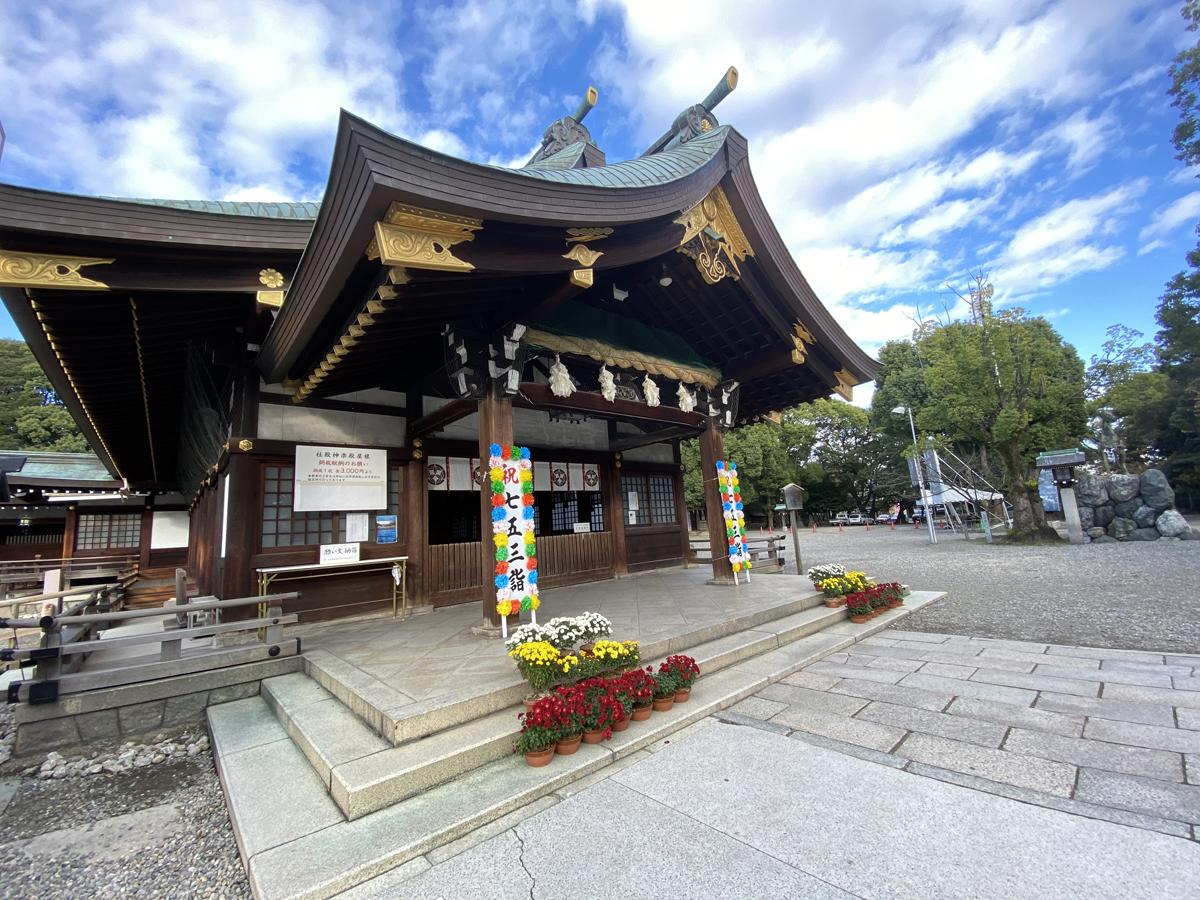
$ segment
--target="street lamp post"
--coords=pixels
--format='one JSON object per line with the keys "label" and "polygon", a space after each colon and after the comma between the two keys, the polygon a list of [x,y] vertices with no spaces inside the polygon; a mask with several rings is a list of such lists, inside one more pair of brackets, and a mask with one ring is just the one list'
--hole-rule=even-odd
{"label": "street lamp post", "polygon": [[[920,459],[915,457],[914,461],[929,534],[929,541],[932,545],[937,543],[936,531],[933,522],[931,496],[926,487],[923,470]],[[910,407],[901,405],[891,411],[896,414],[903,412],[908,414],[913,441],[914,453],[917,453],[917,438],[914,421]]]}

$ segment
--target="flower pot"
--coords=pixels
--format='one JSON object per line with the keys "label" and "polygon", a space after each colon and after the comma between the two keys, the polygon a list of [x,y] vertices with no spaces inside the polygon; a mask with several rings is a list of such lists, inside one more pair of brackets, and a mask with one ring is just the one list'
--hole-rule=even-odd
{"label": "flower pot", "polygon": [[652,704],[648,703],[643,706],[635,706],[632,713],[632,721],[644,721],[650,718],[653,709]]}
{"label": "flower pot", "polygon": [[869,620],[870,616],[864,615],[850,615],[849,619],[851,623],[859,624],[863,624]]}
{"label": "flower pot", "polygon": [[588,643],[580,645],[579,650],[580,654],[590,654],[594,646],[594,643]]}
{"label": "flower pot", "polygon": [[613,732],[621,732],[625,730],[629,727],[630,722],[630,718],[625,718],[613,724]]}
{"label": "flower pot", "polygon": [[581,742],[582,736],[578,734],[570,737],[561,739],[557,742],[556,751],[559,755],[571,755],[577,751]]}
{"label": "flower pot", "polygon": [[663,712],[671,710],[674,704],[674,696],[661,698],[655,697],[653,701],[653,710],[656,712]]}
{"label": "flower pot", "polygon": [[582,736],[583,742],[589,744],[597,744],[603,741],[603,729],[596,729],[594,730],[585,730]]}
{"label": "flower pot", "polygon": [[682,690],[676,691],[673,698],[674,703],[679,704],[688,702],[690,695],[690,688]]}
{"label": "flower pot", "polygon": [[834,598],[826,597],[824,601],[824,605],[829,608],[839,608],[842,604],[838,598]]}
{"label": "flower pot", "polygon": [[896,599],[891,601],[890,600],[888,608],[893,609],[897,608],[903,605],[903,600],[899,598]]}
{"label": "flower pot", "polygon": [[530,767],[542,767],[548,765],[554,756],[555,750],[554,745],[538,751],[532,751],[524,753],[525,760]]}

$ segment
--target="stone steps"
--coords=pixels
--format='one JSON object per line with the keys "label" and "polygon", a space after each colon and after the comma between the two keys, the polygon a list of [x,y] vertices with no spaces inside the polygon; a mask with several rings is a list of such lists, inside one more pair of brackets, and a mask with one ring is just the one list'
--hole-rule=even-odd
{"label": "stone steps", "polygon": [[[490,691],[443,695],[433,699],[415,703],[385,683],[328,652],[317,649],[304,653],[305,672],[391,743],[399,745],[520,704],[529,687],[515,670],[506,680],[498,680]],[[810,591],[798,595],[795,600],[733,618],[695,627],[668,639],[643,642],[641,649],[643,660],[653,660],[751,629],[764,629],[781,634],[772,624],[820,606],[824,611],[844,615],[844,610],[824,610],[822,594]]]}
{"label": "stone steps", "polygon": [[328,897],[399,866],[733,704],[777,680],[888,625],[941,594],[913,595],[905,606],[861,627],[844,622],[844,610],[811,608],[758,622],[759,628],[715,637],[689,648],[705,672],[687,703],[631,726],[600,746],[584,746],[572,757],[556,757],[548,768],[532,769],[510,753],[519,708],[515,704],[395,747],[315,680],[299,674],[264,680],[261,696],[209,709],[209,722],[215,758],[241,852],[257,898]]}
{"label": "stone steps", "polygon": [[[386,807],[509,754],[519,726],[521,704],[517,703],[394,747],[314,679],[298,673],[264,681],[262,696],[329,790],[344,815],[351,820]],[[821,606],[765,623],[757,630],[738,632],[687,649],[707,675],[809,634],[844,618],[844,611]]]}

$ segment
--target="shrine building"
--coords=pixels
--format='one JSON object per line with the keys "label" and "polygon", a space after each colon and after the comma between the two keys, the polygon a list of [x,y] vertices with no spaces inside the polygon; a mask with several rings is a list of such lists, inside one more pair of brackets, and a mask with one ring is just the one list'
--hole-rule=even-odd
{"label": "shrine building", "polygon": [[[845,397],[875,374],[876,364],[835,321],[805,280],[768,214],[753,178],[746,138],[713,114],[738,77],[732,68],[708,96],[686,110],[637,158],[611,163],[583,123],[597,92],[547,129],[540,147],[524,167],[511,169],[465,161],[418,146],[342,111],[326,190],[320,204],[120,199],[77,196],[0,184],[0,296],[110,477],[111,507],[101,500],[65,511],[63,556],[131,553],[120,526],[128,520],[185,524],[187,549],[175,551],[200,593],[226,598],[250,596],[286,573],[304,621],[387,609],[393,602],[392,560],[405,562],[404,603],[415,610],[482,601],[483,618],[496,623],[490,487],[480,488],[493,442],[530,448],[541,588],[546,589],[686,563],[689,547],[679,442],[699,436],[709,522],[722,519],[714,468],[722,453],[722,431],[832,393]],[[718,582],[731,578],[722,534],[715,533],[712,567]]]}

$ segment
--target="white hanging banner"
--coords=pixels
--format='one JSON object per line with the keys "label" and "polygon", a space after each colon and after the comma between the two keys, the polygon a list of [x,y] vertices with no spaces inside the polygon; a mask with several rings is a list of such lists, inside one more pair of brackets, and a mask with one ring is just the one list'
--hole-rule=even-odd
{"label": "white hanging banner", "polygon": [[428,457],[426,463],[425,471],[428,491],[444,491],[449,489],[449,472],[448,468],[449,462],[446,457]]}
{"label": "white hanging banner", "polygon": [[583,489],[589,491],[596,491],[600,490],[600,471],[598,465],[591,463],[584,463],[582,467]]}
{"label": "white hanging banner", "polygon": [[379,449],[296,445],[295,451],[295,467],[293,508],[295,512],[373,510],[387,508],[387,451]]}
{"label": "white hanging banner", "polygon": [[572,491],[582,491],[584,488],[583,463],[568,463],[568,489]]}
{"label": "white hanging banner", "polygon": [[452,457],[448,459],[449,466],[448,484],[450,491],[471,491],[473,479],[470,459]]}
{"label": "white hanging banner", "polygon": [[551,476],[551,466],[549,462],[543,461],[533,461],[533,482],[535,491],[548,491],[552,490]]}
{"label": "white hanging banner", "polygon": [[551,462],[550,467],[551,489],[557,491],[564,491],[568,489],[568,475],[567,464],[563,463]]}

